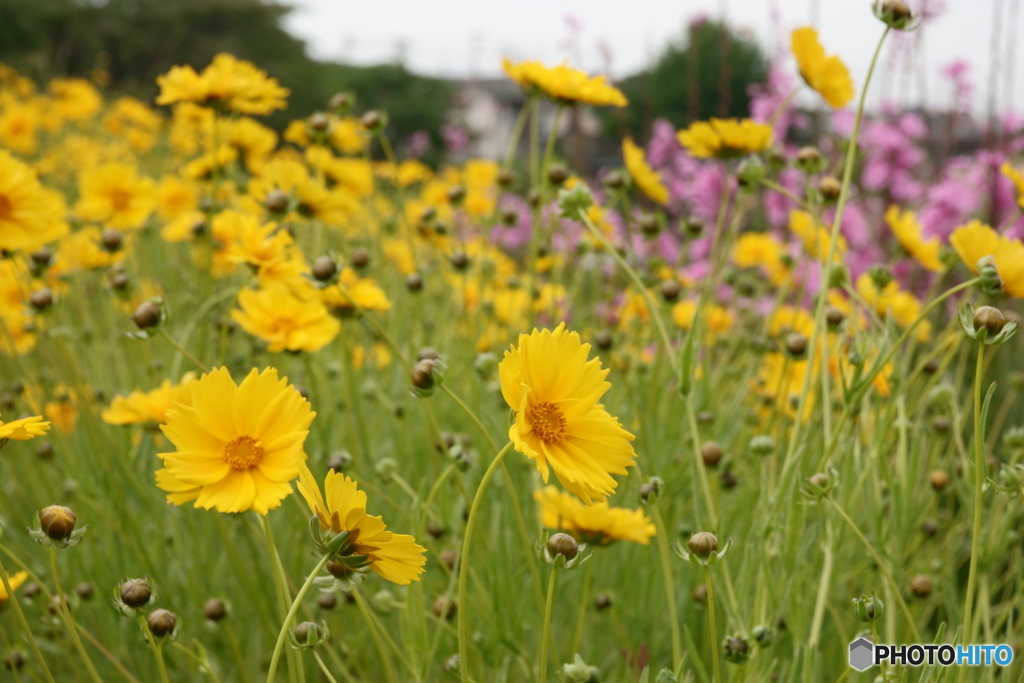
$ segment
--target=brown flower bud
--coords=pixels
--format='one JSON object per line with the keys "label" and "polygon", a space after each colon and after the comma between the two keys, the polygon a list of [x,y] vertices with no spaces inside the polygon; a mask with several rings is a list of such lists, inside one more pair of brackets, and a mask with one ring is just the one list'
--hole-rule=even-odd
{"label": "brown flower bud", "polygon": [[423,281],[422,277],[419,273],[413,272],[406,277],[406,288],[415,293],[423,289]]}
{"label": "brown flower bud", "polygon": [[839,198],[841,191],[841,186],[838,180],[831,176],[824,176],[818,180],[818,190],[826,201],[834,201]]}
{"label": "brown flower bud", "polygon": [[579,551],[579,547],[577,541],[570,535],[563,533],[557,533],[548,538],[547,544],[547,550],[553,556],[562,556],[567,560],[571,560],[576,557]]}
{"label": "brown flower bud", "polygon": [[795,332],[789,334],[786,338],[785,345],[787,350],[793,357],[798,358],[803,357],[807,351],[808,341],[804,335]]}
{"label": "brown flower bud", "polygon": [[347,108],[352,104],[350,94],[342,92],[332,96],[328,102],[328,108],[334,110]]}
{"label": "brown flower bud", "polygon": [[289,202],[289,197],[285,192],[279,189],[274,189],[267,193],[264,202],[266,209],[271,213],[277,214],[282,213],[287,209]]}
{"label": "brown flower bud", "polygon": [[648,236],[654,236],[659,232],[660,226],[657,216],[649,213],[643,213],[637,220],[639,226],[642,233]]}
{"label": "brown flower bud", "polygon": [[724,451],[721,445],[713,441],[702,443],[700,450],[703,463],[708,467],[716,467],[719,463],[724,455]]}
{"label": "brown flower bud", "polygon": [[452,598],[446,595],[439,595],[433,604],[433,611],[436,618],[450,620],[455,616],[457,609],[456,601]]}
{"label": "brown flower bud", "polygon": [[450,187],[446,192],[446,196],[449,202],[455,204],[459,204],[466,197],[466,190],[464,186],[457,184]]}
{"label": "brown flower bud", "polygon": [[130,281],[128,275],[122,272],[120,273],[116,273],[112,275],[109,281],[112,288],[117,291],[124,291],[128,286]]}
{"label": "brown flower bud", "polygon": [[326,282],[332,279],[337,272],[337,265],[331,257],[326,255],[322,255],[315,260],[312,266],[311,271],[315,279],[322,282]]}
{"label": "brown flower bud", "polygon": [[211,598],[203,605],[203,614],[206,619],[213,622],[218,622],[225,618],[227,614],[227,609],[225,604],[221,599],[215,598]]}
{"label": "brown flower bud", "polygon": [[327,562],[326,568],[330,574],[336,578],[344,580],[352,576],[353,570],[347,565],[343,563],[331,560]]}
{"label": "brown flower bud", "polygon": [[449,548],[444,548],[438,555],[440,562],[446,566],[449,571],[454,569],[458,558],[457,553],[453,550]]}
{"label": "brown flower bud", "polygon": [[703,232],[704,226],[704,220],[696,216],[691,216],[686,219],[685,226],[688,233],[692,236],[698,236]]}
{"label": "brown flower bud", "polygon": [[933,429],[938,433],[943,434],[948,433],[951,427],[951,423],[949,417],[941,415],[933,417],[932,424]]}
{"label": "brown flower bud", "polygon": [[365,249],[358,247],[353,250],[350,257],[350,261],[353,267],[358,269],[362,269],[366,267],[370,264],[371,258],[369,254]]}
{"label": "brown flower bud", "polygon": [[130,579],[120,585],[120,593],[121,601],[130,608],[140,608],[148,604],[152,596],[152,589],[146,580],[142,579]]}
{"label": "brown flower bud", "polygon": [[925,520],[922,524],[922,530],[928,537],[933,537],[937,534],[939,529],[938,525],[935,521],[931,520]]}
{"label": "brown flower bud", "polygon": [[625,184],[625,179],[620,171],[611,171],[604,177],[603,182],[606,186],[612,189],[621,189]]}
{"label": "brown flower bud", "polygon": [[829,483],[829,479],[827,475],[819,472],[811,476],[809,480],[811,484],[815,486],[820,489],[824,489],[828,487]]}
{"label": "brown flower bud", "polygon": [[681,293],[681,287],[678,281],[668,279],[661,282],[659,286],[660,295],[668,302],[673,302],[677,301]]}
{"label": "brown flower bud", "polygon": [[810,146],[805,146],[800,149],[797,154],[796,159],[798,165],[807,166],[812,166],[817,164],[821,159],[820,151],[816,147]]}
{"label": "brown flower bud", "polygon": [[133,315],[133,320],[140,329],[145,329],[154,327],[159,323],[162,316],[162,311],[160,306],[156,302],[147,300],[141,303],[136,309]]}
{"label": "brown flower bud", "polygon": [[895,20],[900,21],[912,19],[912,12],[908,5],[901,0],[885,0],[882,4],[882,9],[883,13],[889,13]]}
{"label": "brown flower bud", "polygon": [[928,476],[929,482],[935,491],[941,491],[950,483],[950,476],[945,470],[935,469],[930,472]]}
{"label": "brown flower bud", "polygon": [[718,548],[718,540],[716,536],[709,532],[697,532],[692,535],[688,542],[689,551],[703,559],[709,558],[711,554],[716,552]]}
{"label": "brown flower bud", "polygon": [[5,655],[4,660],[4,665],[6,669],[13,671],[19,671],[24,665],[24,657],[18,650],[12,650]]}
{"label": "brown flower bud", "polygon": [[160,638],[172,634],[177,623],[177,619],[175,615],[166,609],[157,609],[148,615],[146,621],[150,632],[156,637]]}
{"label": "brown flower bud", "polygon": [[101,234],[101,243],[104,249],[112,253],[120,250],[123,245],[123,235],[119,230],[112,228],[105,228]]}
{"label": "brown flower bud", "polygon": [[924,363],[922,367],[923,372],[929,375],[933,375],[937,372],[939,368],[939,364],[937,360],[933,358],[931,358]]}
{"label": "brown flower bud", "polygon": [[352,456],[346,451],[341,451],[332,453],[328,459],[328,468],[336,472],[342,472],[347,466],[351,464]]}
{"label": "brown flower bud", "polygon": [[604,611],[612,606],[613,602],[610,596],[605,593],[600,593],[594,600],[594,606],[597,611]]}
{"label": "brown flower bud", "polygon": [[559,186],[567,180],[569,176],[569,171],[565,165],[560,163],[557,163],[550,166],[547,173],[547,179],[552,185]]}
{"label": "brown flower bud", "polygon": [[509,226],[515,225],[519,219],[519,213],[513,209],[509,208],[501,211],[501,220],[504,225]]}
{"label": "brown flower bud", "polygon": [[979,328],[984,327],[988,332],[989,336],[996,335],[1002,330],[1006,323],[1005,317],[1000,310],[990,306],[982,306],[975,311],[973,320],[975,327]]}
{"label": "brown flower bud", "polygon": [[509,187],[513,183],[515,179],[513,173],[506,169],[504,169],[499,172],[497,179],[497,182],[500,187],[505,188]]}
{"label": "brown flower bud", "polygon": [[460,271],[466,269],[469,264],[469,257],[463,250],[454,251],[450,256],[450,262],[454,268]]}
{"label": "brown flower bud", "polygon": [[39,511],[39,518],[42,529],[51,540],[62,541],[69,539],[74,530],[76,522],[76,516],[70,508],[57,505],[51,505]]}
{"label": "brown flower bud", "polygon": [[42,267],[48,266],[52,260],[52,253],[47,247],[43,247],[31,253],[30,257],[35,264]]}
{"label": "brown flower bud", "polygon": [[915,597],[922,598],[928,597],[932,592],[933,588],[933,584],[930,578],[925,575],[917,575],[912,580],[910,584],[911,590]]}
{"label": "brown flower bud", "polygon": [[704,604],[707,599],[707,588],[705,584],[698,584],[693,589],[691,593],[691,599],[698,604]]}
{"label": "brown flower bud", "polygon": [[308,120],[310,127],[317,132],[323,132],[327,130],[330,125],[330,118],[326,113],[318,112],[311,115]]}
{"label": "brown flower bud", "polygon": [[600,330],[595,335],[594,340],[597,347],[602,350],[609,350],[612,346],[614,341],[611,332],[607,330]]}
{"label": "brown flower bud", "polygon": [[311,630],[315,634],[319,633],[319,626],[313,622],[306,621],[298,624],[295,628],[294,634],[296,639],[299,643],[305,643]]}
{"label": "brown flower bud", "polygon": [[723,488],[727,490],[734,488],[738,485],[738,479],[731,469],[725,469],[720,476],[720,481]]}
{"label": "brown flower bud", "polygon": [[335,594],[331,593],[321,593],[319,596],[317,601],[320,608],[324,610],[332,610],[336,607],[337,601]]}
{"label": "brown flower bud", "polygon": [[32,307],[38,311],[43,311],[49,308],[53,302],[53,296],[51,290],[48,288],[41,288],[31,293],[29,301]]}
{"label": "brown flower bud", "polygon": [[88,583],[82,582],[75,587],[75,593],[83,600],[87,600],[91,599],[94,593],[94,589],[92,585]]}
{"label": "brown flower bud", "polygon": [[845,313],[841,310],[833,306],[829,306],[826,308],[825,315],[826,321],[829,327],[832,328],[838,327],[845,319]]}
{"label": "brown flower bud", "polygon": [[361,120],[361,124],[366,128],[370,130],[374,130],[380,127],[382,122],[383,118],[380,112],[376,110],[369,110],[362,115]]}

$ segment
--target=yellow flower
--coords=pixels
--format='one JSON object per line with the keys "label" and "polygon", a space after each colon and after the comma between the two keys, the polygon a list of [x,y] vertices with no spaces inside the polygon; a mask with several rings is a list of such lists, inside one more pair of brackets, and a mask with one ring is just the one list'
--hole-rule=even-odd
{"label": "yellow flower", "polygon": [[30,168],[10,155],[6,150],[0,150],[0,249],[11,251],[32,251],[67,234],[68,226],[65,220],[65,205],[60,194],[43,186]]}
{"label": "yellow flower", "polygon": [[[919,318],[923,307],[913,294],[899,289],[898,283],[894,281],[889,282],[883,289],[879,290],[869,274],[865,273],[857,278],[856,287],[857,291],[867,304],[873,308],[878,317],[884,320],[891,315],[900,327],[906,328]],[[917,340],[924,342],[931,341],[931,325],[929,321],[922,321],[915,330]]]}
{"label": "yellow flower", "polygon": [[31,107],[21,104],[12,104],[7,106],[0,118],[0,141],[5,146],[23,155],[31,155],[37,150],[37,133],[38,127],[37,114]]}
{"label": "yellow flower", "polygon": [[809,86],[818,92],[830,107],[839,108],[845,106],[854,95],[854,87],[847,68],[838,56],[827,56],[823,46],[819,43],[817,31],[810,27],[802,27],[793,31],[791,38],[791,49],[796,59],[800,73]]}
{"label": "yellow flower", "polygon": [[43,435],[50,429],[50,422],[43,421],[42,416],[32,416],[5,423],[0,420],[0,440],[9,439],[24,441]]}
{"label": "yellow flower", "polygon": [[1014,184],[1017,194],[1017,199],[1018,205],[1024,208],[1024,173],[1012,167],[1008,162],[1004,162],[1000,169],[1001,173]]}
{"label": "yellow flower", "polygon": [[787,305],[780,305],[773,311],[769,319],[768,331],[770,336],[778,338],[784,333],[794,332],[803,335],[809,339],[813,333],[815,322],[813,315],[804,309]]}
{"label": "yellow flower", "polygon": [[[16,591],[27,580],[29,575],[25,570],[8,576],[8,581],[11,587],[12,591]],[[0,607],[1,609],[10,597],[7,592],[5,587],[1,581],[0,584]]]}
{"label": "yellow flower", "polygon": [[[810,213],[798,210],[791,210],[789,217],[790,230],[803,242],[805,250],[811,255],[820,260],[825,260],[828,256],[831,246],[831,238],[830,231],[817,222]],[[834,253],[834,262],[842,263],[842,257],[848,250],[847,242],[840,233],[837,237],[837,242]]]}
{"label": "yellow flower", "polygon": [[212,228],[214,235],[221,236],[230,234],[233,238],[227,244],[224,256],[228,262],[237,265],[246,264],[256,269],[260,285],[291,284],[300,278],[306,267],[303,257],[291,236],[286,230],[279,230],[277,224],[272,222],[261,225],[256,217],[236,211],[225,211],[214,217]]}
{"label": "yellow flower", "polygon": [[761,152],[771,145],[774,133],[769,125],[748,119],[722,119],[712,118],[706,122],[694,122],[686,129],[677,133],[678,142],[692,155],[699,158],[708,158],[713,157],[726,158]]}
{"label": "yellow flower", "polygon": [[337,283],[320,291],[321,298],[325,305],[344,311],[351,310],[353,302],[360,310],[383,311],[391,309],[391,303],[383,289],[372,278],[361,278],[351,267],[345,267],[339,275]]}
{"label": "yellow flower", "polygon": [[634,144],[632,139],[628,137],[623,140],[622,150],[625,166],[638,189],[653,201],[663,206],[669,202],[669,191],[662,182],[660,174],[652,169],[646,162],[643,150]]}
{"label": "yellow flower", "polygon": [[647,545],[656,533],[655,527],[642,509],[632,510],[609,506],[605,501],[586,507],[577,498],[559,491],[555,486],[547,486],[534,492],[534,498],[540,506],[541,522],[545,528],[562,530],[587,543],[598,543],[606,545],[618,540],[625,540]]}
{"label": "yellow flower", "polygon": [[297,477],[306,458],[303,446],[315,414],[306,400],[272,367],[258,373],[255,368],[238,386],[225,368],[218,368],[189,384],[191,405],[177,404],[166,414],[167,422],[160,428],[177,450],[159,455],[165,467],[156,473],[157,486],[168,492],[167,502],[178,505],[194,500],[197,508],[214,508],[221,512],[242,512],[250,510],[263,514],[278,506],[292,490],[289,482]]}
{"label": "yellow flower", "polygon": [[[807,360],[792,360],[783,354],[773,352],[765,355],[763,364],[759,370],[757,375],[751,382],[754,391],[760,398],[761,415],[767,417],[777,410],[792,419],[796,418],[799,399],[803,391],[809,364]],[[802,418],[805,423],[813,416],[814,399],[815,394],[811,392],[807,397]],[[819,363],[812,363],[810,369],[813,381],[816,377]]]}
{"label": "yellow flower", "polygon": [[602,369],[600,359],[587,360],[591,345],[582,343],[577,332],[567,332],[563,323],[554,330],[536,330],[530,335],[520,334],[518,346],[506,351],[499,365],[500,383],[503,397],[515,413],[515,421],[509,431],[509,437],[518,451],[535,461],[545,483],[552,468],[562,485],[586,502],[601,501],[614,492],[617,483],[610,474],[626,474],[636,455],[630,442],[635,438],[598,402],[611,386],[605,379],[609,371]]}
{"label": "yellow flower", "polygon": [[409,244],[408,240],[397,238],[384,239],[382,247],[385,257],[402,275],[407,276],[416,272],[416,263],[412,248]]}
{"label": "yellow flower", "polygon": [[420,161],[413,159],[402,161],[398,168],[397,175],[397,181],[400,186],[407,187],[418,182],[425,182],[429,180],[433,177],[433,173],[431,169]]}
{"label": "yellow flower", "polygon": [[303,465],[301,469],[298,487],[312,512],[316,515],[323,531],[338,534],[348,531],[354,555],[365,555],[370,562],[369,568],[384,579],[399,585],[406,585],[418,580],[424,569],[426,549],[418,545],[412,536],[390,532],[380,516],[371,516],[366,512],[367,498],[365,492],[359,490],[355,481],[332,470],[327,474],[324,484],[325,496],[321,495],[320,489],[312,473]]}
{"label": "yellow flower", "polygon": [[62,119],[70,121],[78,121],[90,119],[100,111],[103,105],[102,97],[93,85],[84,79],[55,79],[49,82],[48,88],[54,99],[54,108]]}
{"label": "yellow flower", "polygon": [[191,391],[189,384],[194,378],[193,373],[187,373],[179,385],[174,385],[170,379],[165,379],[159,387],[149,392],[135,390],[126,396],[122,395],[116,396],[101,414],[102,421],[114,425],[126,425],[150,423],[165,423],[166,413],[176,404],[189,405],[191,401]]}
{"label": "yellow flower", "polygon": [[75,212],[79,218],[92,221],[101,221],[118,229],[140,229],[155,208],[155,184],[152,179],[139,174],[134,167],[119,163],[109,163],[82,173],[79,179],[80,198],[75,207]]}
{"label": "yellow flower", "polygon": [[268,342],[268,350],[272,352],[289,351],[299,351],[316,352],[332,341],[340,331],[340,322],[329,314],[325,306],[317,300],[299,298],[287,288],[280,285],[259,290],[245,289],[239,292],[238,300],[241,310],[236,309],[231,312],[232,318],[247,332]]}
{"label": "yellow flower", "polygon": [[198,207],[199,197],[199,189],[196,184],[174,176],[164,176],[156,187],[156,207],[159,216],[166,220],[171,220],[186,213],[194,211]]}
{"label": "yellow flower", "polygon": [[609,84],[603,75],[591,77],[584,72],[570,67],[566,64],[555,67],[547,67],[536,61],[514,64],[506,58],[503,62],[503,67],[508,77],[526,90],[538,90],[557,102],[564,104],[571,104],[580,102],[597,106],[608,106],[625,107],[629,102],[621,91]]}
{"label": "yellow flower", "polygon": [[102,230],[95,226],[90,226],[77,231],[67,236],[59,242],[55,268],[60,272],[65,273],[80,270],[89,270],[107,267],[124,260],[131,244],[130,240],[125,239],[125,247],[116,252],[112,253],[102,248],[101,243]]}
{"label": "yellow flower", "polygon": [[989,226],[976,220],[956,229],[950,236],[950,244],[967,267],[976,275],[978,274],[978,260],[990,255],[995,263],[996,270],[1002,282],[1004,291],[1010,296],[1016,298],[1024,298],[1024,245],[1018,240],[1011,240],[1002,236]]}
{"label": "yellow flower", "polygon": [[889,207],[884,216],[885,220],[905,250],[926,269],[935,272],[940,272],[944,268],[939,257],[940,247],[940,241],[936,238],[925,240],[922,233],[922,228],[915,215],[912,211],[902,211],[894,205]]}
{"label": "yellow flower", "polygon": [[789,270],[783,262],[782,257],[784,253],[783,247],[775,237],[766,233],[746,232],[737,239],[733,249],[733,260],[738,268],[749,268],[760,267],[769,278],[770,282],[776,286],[782,283],[789,274]]}
{"label": "yellow flower", "polygon": [[[705,332],[705,343],[713,343],[721,335],[729,332],[735,326],[735,315],[729,310],[714,304],[706,304],[701,317],[701,324]],[[693,325],[697,309],[697,302],[691,299],[684,299],[673,306],[672,311],[673,321],[679,328],[689,330]]]}
{"label": "yellow flower", "polygon": [[174,66],[168,73],[156,78],[161,92],[156,101],[158,105],[164,105],[187,101],[205,105],[219,104],[227,109],[244,114],[264,115],[286,107],[286,101],[289,91],[250,62],[240,60],[227,53],[221,53],[199,74],[190,66]]}

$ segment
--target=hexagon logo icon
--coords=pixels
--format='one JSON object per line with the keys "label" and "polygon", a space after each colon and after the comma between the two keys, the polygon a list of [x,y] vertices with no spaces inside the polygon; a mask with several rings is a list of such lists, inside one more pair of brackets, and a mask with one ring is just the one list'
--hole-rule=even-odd
{"label": "hexagon logo icon", "polygon": [[860,672],[863,672],[872,666],[874,662],[873,643],[867,639],[862,637],[850,643],[849,648],[849,663],[851,667]]}

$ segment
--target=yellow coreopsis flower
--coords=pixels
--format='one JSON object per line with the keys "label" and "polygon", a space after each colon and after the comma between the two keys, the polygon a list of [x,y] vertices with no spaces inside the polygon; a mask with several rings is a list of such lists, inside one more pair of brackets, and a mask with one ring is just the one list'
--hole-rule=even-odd
{"label": "yellow coreopsis flower", "polygon": [[5,423],[0,420],[0,440],[5,439],[10,439],[24,441],[43,435],[49,430],[51,422],[43,421],[42,416],[32,416]]}
{"label": "yellow coreopsis flower", "polygon": [[651,168],[645,159],[644,152],[640,147],[636,146],[631,138],[623,139],[622,151],[625,165],[634,183],[640,191],[653,201],[663,206],[669,202],[669,191],[662,182],[660,174]]}
{"label": "yellow coreopsis flower", "polygon": [[506,58],[503,62],[503,67],[508,77],[526,90],[537,90],[559,103],[566,104],[584,103],[599,106],[625,107],[629,102],[621,91],[608,83],[604,75],[590,77],[583,71],[572,68],[565,64],[555,67],[547,67],[539,62],[531,61],[514,64]]}
{"label": "yellow coreopsis flower", "polygon": [[245,331],[268,342],[268,350],[272,352],[289,351],[299,351],[316,352],[332,341],[340,331],[340,324],[319,300],[300,298],[286,287],[280,285],[258,290],[244,289],[238,293],[239,308],[232,311],[231,316]]}
{"label": "yellow coreopsis flower", "polygon": [[1017,202],[1020,207],[1024,209],[1024,174],[1020,170],[1016,169],[1008,162],[1004,162],[1000,168],[1001,173],[1014,184],[1017,194]]}
{"label": "yellow coreopsis flower", "polygon": [[935,272],[941,271],[943,266],[939,256],[941,244],[938,238],[924,239],[922,228],[915,215],[912,211],[902,211],[894,205],[889,207],[884,216],[885,220],[905,250],[926,269]]}
{"label": "yellow coreopsis flower", "polygon": [[191,390],[188,384],[195,379],[193,373],[187,373],[177,386],[169,379],[165,379],[159,387],[147,392],[136,390],[127,395],[115,396],[108,407],[101,414],[102,421],[114,425],[126,425],[152,423],[165,423],[166,413],[176,404],[191,405]]}
{"label": "yellow coreopsis flower", "polygon": [[339,275],[337,283],[320,291],[321,299],[326,305],[344,312],[352,310],[353,304],[361,310],[383,311],[392,308],[386,293],[373,279],[360,277],[351,267],[345,267]]}
{"label": "yellow coreopsis flower", "polygon": [[424,569],[426,549],[416,543],[413,536],[388,532],[381,516],[370,516],[366,511],[367,501],[366,494],[358,489],[356,482],[345,475],[330,470],[325,479],[323,496],[312,473],[304,465],[301,469],[298,487],[310,509],[316,516],[323,531],[337,534],[348,531],[354,554],[367,556],[370,569],[383,578],[398,585],[406,585],[418,580]]}
{"label": "yellow coreopsis flower", "polygon": [[815,320],[813,315],[805,309],[788,305],[779,305],[772,313],[768,322],[768,334],[773,337],[778,337],[785,333],[793,332],[798,333],[808,338],[812,336],[815,325]]}
{"label": "yellow coreopsis flower", "polygon": [[13,103],[5,108],[0,118],[0,142],[10,149],[24,155],[31,155],[36,151],[38,126],[37,113],[32,107],[23,104]]}
{"label": "yellow coreopsis flower", "polygon": [[66,207],[60,194],[43,186],[31,168],[16,159],[5,150],[0,150],[0,249],[11,251],[32,251],[67,234],[69,227],[65,220]]}
{"label": "yellow coreopsis flower", "polygon": [[976,220],[954,230],[950,237],[950,244],[964,263],[974,274],[978,275],[978,261],[990,255],[994,261],[996,270],[1002,282],[1004,291],[1011,297],[1024,298],[1024,245],[1018,240],[1011,240],[1002,236],[989,226]]}
{"label": "yellow coreopsis flower", "polygon": [[177,404],[166,414],[167,422],[160,428],[175,447],[176,451],[158,454],[165,467],[156,473],[157,486],[169,493],[167,502],[178,505],[194,500],[197,508],[214,508],[221,512],[242,512],[250,510],[263,514],[278,506],[292,490],[290,482],[298,476],[306,458],[303,447],[311,423],[316,414],[301,394],[271,367],[259,373],[255,368],[238,386],[225,368],[218,368],[189,384],[191,405]]}
{"label": "yellow coreopsis flower", "polygon": [[[789,215],[789,225],[792,232],[801,239],[805,249],[809,254],[820,260],[826,260],[831,249],[831,238],[830,231],[823,226],[808,212],[797,210],[792,210]],[[848,246],[844,237],[839,233],[834,251],[834,261],[841,262],[843,255],[848,251]]]}
{"label": "yellow coreopsis flower", "polygon": [[205,105],[218,104],[229,110],[245,114],[264,115],[276,110],[285,108],[289,90],[280,86],[278,81],[249,62],[238,59],[226,52],[217,55],[200,75],[190,66],[175,66],[168,73],[156,78],[161,92],[156,101],[158,105],[165,105],[187,101]]}
{"label": "yellow coreopsis flower", "polygon": [[[906,291],[901,290],[897,282],[891,281],[882,289],[878,288],[869,274],[865,273],[858,277],[856,284],[857,291],[864,300],[866,304],[872,307],[879,318],[884,319],[891,315],[899,326],[905,328],[912,324],[920,317],[923,307],[914,295]],[[923,321],[916,327],[916,337],[919,341],[926,342],[931,340],[931,322]]]}
{"label": "yellow coreopsis flower", "polygon": [[535,462],[546,484],[551,468],[562,485],[587,503],[603,501],[618,486],[611,474],[626,474],[626,467],[631,466],[636,455],[630,442],[635,438],[598,402],[611,386],[605,379],[610,370],[602,369],[600,359],[587,360],[591,345],[582,343],[577,333],[566,331],[564,322],[553,331],[547,329],[520,335],[518,345],[507,351],[499,365],[500,383],[503,397],[515,413],[515,421],[509,431],[509,437],[516,449]]}
{"label": "yellow coreopsis flower", "polygon": [[838,56],[827,56],[823,47],[819,41],[817,31],[809,26],[795,29],[791,37],[791,49],[797,61],[800,73],[809,86],[818,92],[830,107],[839,108],[845,106],[854,95],[854,87],[847,68]]}
{"label": "yellow coreopsis flower", "polygon": [[694,122],[686,129],[677,133],[678,142],[692,155],[699,158],[708,158],[713,157],[726,158],[761,152],[771,145],[773,137],[773,130],[769,125],[748,119],[722,119],[712,118],[708,121]]}
{"label": "yellow coreopsis flower", "polygon": [[91,83],[83,79],[54,79],[48,84],[48,88],[53,98],[54,108],[62,119],[69,121],[77,121],[91,119],[102,109],[103,103],[102,97]]}
{"label": "yellow coreopsis flower", "polygon": [[104,222],[110,226],[121,229],[140,229],[156,206],[155,184],[153,180],[139,173],[135,167],[119,163],[108,163],[97,168],[85,171],[80,175],[79,182],[80,197],[74,211],[80,219]]}
{"label": "yellow coreopsis flower", "polygon": [[[721,335],[729,332],[735,326],[735,315],[727,309],[714,304],[706,304],[701,315],[701,324],[705,332],[705,343],[713,343]],[[677,327],[687,330],[692,328],[697,311],[697,302],[691,299],[685,299],[672,306],[672,318]]]}
{"label": "yellow coreopsis flower", "polygon": [[779,285],[785,280],[789,273],[789,269],[784,263],[782,258],[784,254],[783,245],[772,235],[766,233],[746,232],[737,239],[733,249],[732,259],[738,268],[750,268],[759,267],[766,273],[772,285]]}
{"label": "yellow coreopsis flower", "polygon": [[561,492],[555,486],[547,486],[534,493],[534,498],[539,505],[542,525],[547,528],[564,531],[584,542],[606,545],[619,540],[625,540],[647,545],[656,533],[655,527],[642,509],[634,510],[609,506],[605,501],[587,506],[571,495]]}
{"label": "yellow coreopsis flower", "polygon": [[[12,591],[16,591],[19,587],[25,583],[29,576],[26,571],[22,571],[8,576],[8,583],[10,584]],[[5,587],[1,581],[0,584],[0,607],[1,609],[10,598]]]}

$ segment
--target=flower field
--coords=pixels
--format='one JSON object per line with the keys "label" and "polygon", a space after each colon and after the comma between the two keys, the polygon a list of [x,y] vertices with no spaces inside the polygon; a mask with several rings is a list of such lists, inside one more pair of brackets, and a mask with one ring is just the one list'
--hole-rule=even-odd
{"label": "flower field", "polygon": [[[630,107],[617,84],[568,66],[505,60],[504,72],[525,96],[504,159],[452,159],[432,168],[389,139],[388,115],[340,92],[315,113],[288,109],[289,84],[225,52],[200,69],[180,65],[159,76],[155,102],[114,94],[85,79],[34,80],[0,65],[0,680],[38,683],[476,682],[1009,681],[1024,677],[1022,662],[953,667],[881,663],[862,672],[851,667],[850,643],[1021,646],[1024,551],[1024,369],[1017,329],[1024,288],[1024,147],[1019,129],[982,148],[937,158],[926,117],[909,110],[865,111],[880,49],[921,22],[898,0],[876,4],[877,34],[862,49],[876,58],[862,84],[809,26],[792,31],[787,60],[753,96],[750,118],[697,120],[678,130],[662,119],[644,139],[623,136],[616,164],[592,171],[572,167],[557,131],[574,109]],[[813,101],[816,140],[796,140],[802,100]],[[279,134],[263,118],[283,109],[294,120]]]}

